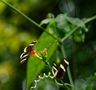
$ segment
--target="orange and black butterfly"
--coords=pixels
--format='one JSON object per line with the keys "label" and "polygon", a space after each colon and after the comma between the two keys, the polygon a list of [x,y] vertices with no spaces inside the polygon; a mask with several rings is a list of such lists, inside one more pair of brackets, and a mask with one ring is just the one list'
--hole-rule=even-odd
{"label": "orange and black butterfly", "polygon": [[33,49],[34,45],[38,42],[35,40],[33,42],[32,40],[32,44],[31,42],[27,47],[24,48],[23,52],[20,56],[21,61],[19,62],[22,63],[27,60],[27,59],[29,55]]}

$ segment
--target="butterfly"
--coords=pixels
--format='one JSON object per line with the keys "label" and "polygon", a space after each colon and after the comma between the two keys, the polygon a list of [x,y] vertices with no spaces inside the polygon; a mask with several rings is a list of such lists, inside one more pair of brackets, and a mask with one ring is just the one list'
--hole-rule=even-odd
{"label": "butterfly", "polygon": [[23,52],[20,56],[21,61],[19,62],[22,63],[27,60],[27,59],[29,55],[33,49],[34,45],[38,42],[35,40],[33,42],[32,40],[32,44],[31,42],[27,47],[24,48]]}
{"label": "butterfly", "polygon": [[53,64],[52,69],[52,73],[54,77],[54,78],[61,79],[63,78],[64,72],[66,72],[67,67],[69,64],[69,62],[65,59],[62,61],[61,62],[58,69],[57,68],[56,64]]}

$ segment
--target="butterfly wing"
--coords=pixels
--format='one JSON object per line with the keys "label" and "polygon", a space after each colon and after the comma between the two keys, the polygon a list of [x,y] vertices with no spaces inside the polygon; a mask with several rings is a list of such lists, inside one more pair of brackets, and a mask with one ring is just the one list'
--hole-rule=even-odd
{"label": "butterfly wing", "polygon": [[59,67],[59,69],[56,68],[56,64],[53,64],[52,68],[52,72],[53,76],[59,79],[62,79],[64,74],[66,71],[67,67],[69,64],[69,62],[64,59],[60,64]]}
{"label": "butterfly wing", "polygon": [[32,44],[31,42],[27,47],[25,47],[23,52],[20,56],[21,61],[19,62],[22,63],[27,60],[28,57],[30,53],[33,49],[33,48],[37,41],[35,39],[33,42],[32,40]]}

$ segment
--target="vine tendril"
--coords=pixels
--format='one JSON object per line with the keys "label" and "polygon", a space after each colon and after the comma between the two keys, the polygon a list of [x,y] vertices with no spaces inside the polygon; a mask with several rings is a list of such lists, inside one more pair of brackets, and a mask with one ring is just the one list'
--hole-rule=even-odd
{"label": "vine tendril", "polygon": [[42,80],[46,78],[50,78],[53,79],[54,77],[54,75],[53,77],[49,71],[48,75],[44,73],[43,73],[42,77],[40,74],[38,77],[39,78],[33,81],[34,83],[35,84],[31,86],[30,89],[30,90],[37,87],[37,83],[38,83]]}

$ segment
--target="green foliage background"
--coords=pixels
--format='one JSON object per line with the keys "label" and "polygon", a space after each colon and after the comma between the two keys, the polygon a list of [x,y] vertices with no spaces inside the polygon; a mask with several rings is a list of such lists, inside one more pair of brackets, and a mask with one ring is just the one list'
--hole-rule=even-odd
{"label": "green foliage background", "polygon": [[[57,34],[52,33],[60,39],[64,37],[64,35],[68,34],[72,28],[73,29],[75,27],[79,27],[78,31],[74,33],[69,38],[64,41],[64,46],[66,54],[70,63],[70,68],[75,87],[79,90],[95,90],[96,88],[95,84],[96,82],[96,54],[95,56],[96,50],[96,43],[95,32],[96,34],[95,25],[96,24],[95,20],[87,24],[88,32],[86,32],[86,27],[82,24],[85,24],[80,20],[78,18],[85,20],[88,18],[96,15],[96,1],[94,0],[73,0],[75,1],[67,0],[39,0],[5,0],[7,1],[27,15],[38,23],[44,24],[48,24],[47,28],[55,29],[59,31],[58,32]],[[22,90],[22,81],[23,83],[26,76],[26,63],[22,64],[20,64],[20,55],[22,52],[24,47],[28,45],[32,40],[37,39],[40,41],[42,41],[40,45],[42,44],[41,48],[45,47],[47,42],[45,40],[43,44],[43,39],[40,39],[40,35],[44,34],[43,31],[28,21],[23,17],[7,6],[4,3],[0,2],[0,90]],[[43,82],[39,83],[37,90],[50,90],[51,87],[55,90],[66,90],[61,87],[57,86],[50,81],[46,80]],[[57,54],[53,54],[50,60],[55,61],[54,59],[57,59],[59,56],[59,59],[63,59],[63,56],[59,53],[62,53],[58,50],[56,50]],[[47,18],[50,12],[54,14],[55,20],[54,22],[54,19],[46,21],[42,20],[46,18]],[[52,51],[51,48],[49,53],[52,53]],[[49,86],[50,88],[48,89],[45,88]],[[67,13],[67,14],[59,14],[61,13]],[[67,17],[67,15],[68,14],[71,17]],[[34,63],[31,61],[27,63]],[[33,80],[36,76],[34,74]],[[67,80],[66,78],[66,82],[70,82]],[[46,82],[46,86],[45,84],[44,82]],[[54,23],[57,22],[57,24]],[[47,25],[43,26],[46,27],[46,26]],[[38,73],[40,72],[39,70]]]}

